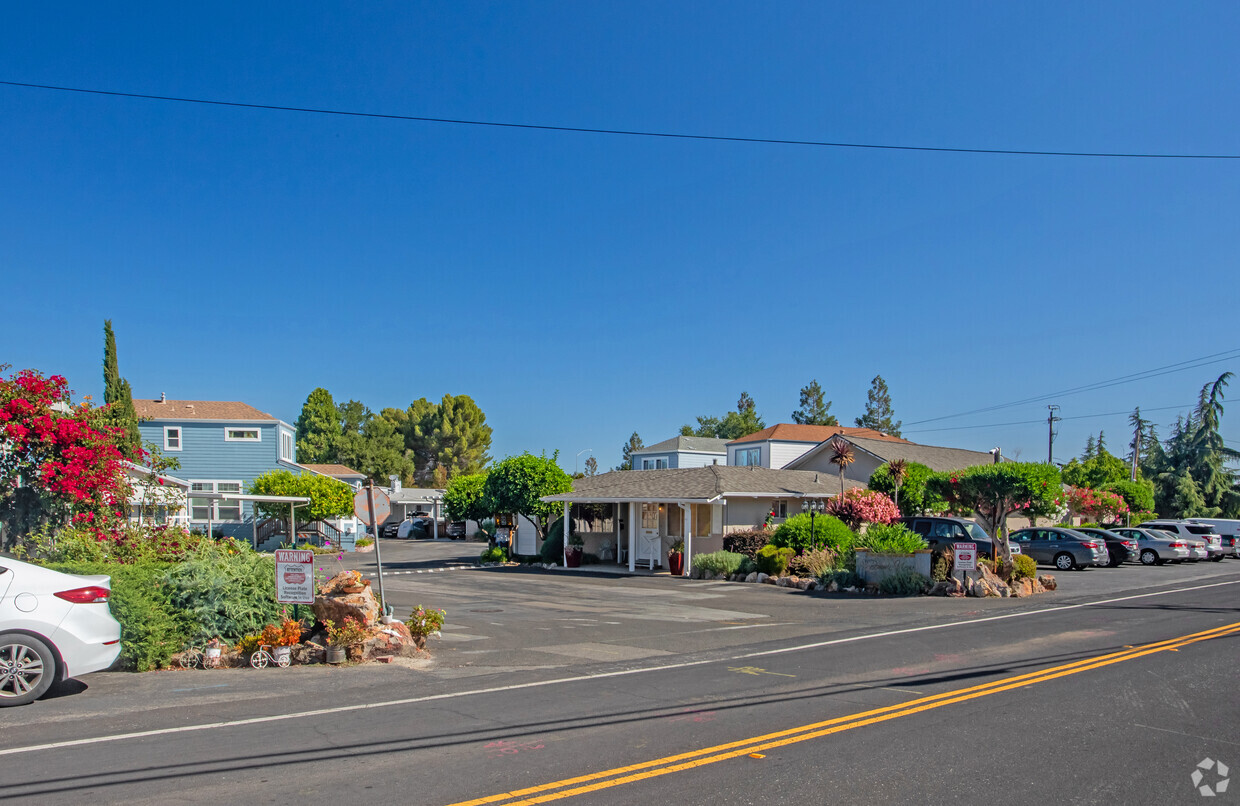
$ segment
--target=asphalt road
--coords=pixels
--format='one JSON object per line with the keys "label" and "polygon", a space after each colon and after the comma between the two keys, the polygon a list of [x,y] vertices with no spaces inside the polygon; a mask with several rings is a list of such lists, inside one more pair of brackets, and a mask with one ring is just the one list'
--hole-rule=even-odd
{"label": "asphalt road", "polygon": [[[979,802],[1192,803],[1202,800],[1189,776],[1208,757],[1240,770],[1240,706],[1235,679],[1240,616],[1240,560],[1180,567],[1102,569],[1059,575],[1060,591],[1024,601],[822,597],[766,586],[642,578],[598,579],[553,572],[459,570],[392,576],[387,595],[398,611],[419,602],[448,609],[446,633],[420,668],[380,667],[91,675],[53,699],[0,712],[0,800],[46,803],[270,802],[347,801],[418,804],[572,802],[598,804],[646,802],[691,804]],[[445,568],[477,553],[477,545],[419,543],[385,549],[385,564]],[[1218,782],[1213,768],[1202,775],[1203,786]],[[1209,802],[1239,798],[1232,790]]]}

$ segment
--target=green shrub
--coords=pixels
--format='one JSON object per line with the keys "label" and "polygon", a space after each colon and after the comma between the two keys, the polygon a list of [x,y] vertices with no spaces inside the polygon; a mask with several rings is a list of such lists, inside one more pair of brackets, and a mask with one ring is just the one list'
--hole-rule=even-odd
{"label": "green shrub", "polygon": [[66,573],[84,575],[107,575],[111,577],[110,611],[121,625],[121,665],[128,669],[147,671],[168,666],[171,655],[184,649],[195,629],[194,624],[169,603],[167,587],[162,583],[162,578],[172,566],[168,563],[146,562],[129,564],[90,562],[63,562],[46,565],[50,569]]}
{"label": "green shrub", "polygon": [[902,568],[884,577],[878,584],[879,592],[890,595],[905,596],[919,595],[923,594],[930,584],[930,580],[910,568]]}
{"label": "green shrub", "polygon": [[799,514],[789,518],[776,529],[770,541],[772,545],[791,548],[798,553],[817,548],[826,548],[838,555],[851,551],[855,536],[851,529],[839,519],[829,515],[816,515],[813,519],[813,532],[811,536],[811,516],[807,514]]}
{"label": "green shrub", "polygon": [[179,609],[195,624],[195,640],[206,640],[218,636],[233,643],[246,635],[260,632],[266,624],[275,623],[281,615],[281,606],[276,602],[274,560],[247,550],[233,553],[229,550],[205,547],[192,558],[171,568],[164,576],[171,604]]}
{"label": "green shrub", "polygon": [[563,555],[563,516],[553,522],[548,529],[544,540],[539,550],[544,563],[558,563],[562,561]]}
{"label": "green shrub", "polygon": [[797,576],[817,578],[834,567],[836,559],[834,553],[826,549],[808,551],[801,555],[792,558],[788,564],[789,571]]}
{"label": "green shrub", "polygon": [[880,554],[908,554],[925,549],[929,546],[924,538],[908,529],[904,524],[871,524],[864,534],[857,536],[855,546],[859,549],[864,548]]}
{"label": "green shrub", "polygon": [[737,571],[739,573],[747,575],[758,570],[757,564],[754,558],[749,557],[745,557]]}
{"label": "green shrub", "polygon": [[356,540],[355,545],[356,548],[363,548],[368,546],[373,545],[375,539],[367,537],[365,538],[361,538]]}
{"label": "green shrub", "polygon": [[751,558],[755,556],[758,550],[769,542],[772,536],[772,532],[762,529],[755,529],[746,531],[732,533],[723,537],[723,549],[730,552],[739,553]]}
{"label": "green shrub", "polygon": [[795,550],[789,547],[783,547],[777,546],[772,543],[760,548],[755,558],[758,570],[771,576],[782,576],[786,574],[789,562],[796,555]]}
{"label": "green shrub", "polygon": [[838,569],[826,573],[821,576],[819,582],[825,587],[834,582],[838,589],[864,587],[865,581],[853,571],[848,569]]}
{"label": "green shrub", "polygon": [[704,573],[717,574],[723,573],[729,575],[736,574],[746,557],[741,554],[725,551],[720,551],[711,553],[699,554],[692,558],[692,568],[696,571],[700,570]]}
{"label": "green shrub", "polygon": [[931,580],[935,582],[941,581],[945,581],[950,574],[952,566],[952,558],[948,552],[940,551],[936,551],[932,553],[931,568]]}
{"label": "green shrub", "polygon": [[[37,563],[82,562],[109,562],[125,564],[145,561],[178,562],[194,554],[203,547],[213,547],[216,541],[198,533],[188,532],[179,527],[145,524],[126,524],[106,532],[101,538],[87,528],[65,527],[53,533],[38,531],[23,538],[15,547],[15,554]],[[223,545],[241,550],[247,550],[249,545],[237,543],[230,538],[222,538]]]}
{"label": "green shrub", "polygon": [[496,546],[485,549],[479,556],[479,564],[484,564],[494,562],[502,563],[507,561],[507,551],[502,547]]}
{"label": "green shrub", "polygon": [[1013,564],[1013,577],[1015,580],[1026,579],[1034,579],[1037,575],[1037,565],[1035,560],[1027,555],[1020,554],[1012,556]]}

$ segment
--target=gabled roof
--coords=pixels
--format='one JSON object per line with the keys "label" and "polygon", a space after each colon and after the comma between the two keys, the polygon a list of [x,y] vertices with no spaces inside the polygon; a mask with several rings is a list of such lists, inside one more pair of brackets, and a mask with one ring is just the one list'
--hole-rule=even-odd
{"label": "gabled roof", "polygon": [[275,422],[276,418],[245,403],[233,401],[197,401],[134,399],[135,410],[139,419],[152,420],[196,420],[259,421]]}
{"label": "gabled roof", "polygon": [[[902,440],[896,441],[888,439],[883,440],[841,435],[847,442],[885,462],[901,459],[926,465],[936,472],[955,470],[978,465],[992,463],[994,459],[991,453],[962,449],[922,445]],[[789,463],[788,468],[801,466],[813,457],[832,450],[829,442],[825,442]]]}
{"label": "gabled roof", "polygon": [[319,464],[299,463],[300,466],[306,469],[319,474],[332,477],[350,477],[365,478],[365,474],[341,464]]}
{"label": "gabled roof", "polygon": [[[541,498],[545,502],[610,502],[643,501],[647,502],[692,501],[703,503],[724,499],[728,496],[769,498],[832,497],[839,493],[839,479],[835,475],[808,471],[776,470],[758,467],[738,467],[714,465],[705,467],[636,471],[613,471],[596,476],[573,479],[573,492]],[[846,489],[865,485],[848,479]]]}
{"label": "gabled roof", "polygon": [[730,444],[766,441],[766,440],[813,443],[820,443],[837,435],[862,437],[894,442],[906,442],[906,440],[867,428],[780,423],[749,435],[733,440]]}
{"label": "gabled roof", "polygon": [[632,454],[640,454],[656,452],[669,452],[678,451],[725,454],[728,440],[724,439],[690,436],[679,436],[633,451]]}

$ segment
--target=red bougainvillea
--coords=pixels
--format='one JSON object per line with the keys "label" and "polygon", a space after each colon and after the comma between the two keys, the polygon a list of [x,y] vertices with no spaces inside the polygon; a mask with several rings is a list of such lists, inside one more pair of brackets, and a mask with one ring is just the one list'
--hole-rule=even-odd
{"label": "red bougainvillea", "polygon": [[889,524],[900,516],[899,510],[891,498],[880,492],[858,488],[853,488],[846,491],[843,495],[830,499],[826,505],[827,512],[843,521],[853,528],[863,523],[874,523]]}
{"label": "red bougainvillea", "polygon": [[1091,521],[1102,523],[1117,523],[1129,509],[1125,500],[1116,493],[1096,490],[1085,487],[1075,487],[1066,489],[1066,500],[1071,511],[1081,515]]}
{"label": "red bougainvillea", "polygon": [[69,406],[70,392],[62,375],[44,376],[33,370],[23,370],[8,378],[0,378],[0,474],[0,509],[8,509],[22,488],[36,496],[44,518],[53,524],[71,522],[100,529],[123,516],[129,490],[115,433],[101,423],[102,409]]}

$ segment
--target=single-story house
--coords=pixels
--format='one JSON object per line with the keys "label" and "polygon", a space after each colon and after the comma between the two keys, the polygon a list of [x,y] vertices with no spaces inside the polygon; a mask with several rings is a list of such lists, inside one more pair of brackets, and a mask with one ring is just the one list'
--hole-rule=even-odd
{"label": "single-story house", "polygon": [[867,485],[873,472],[885,463],[898,459],[922,464],[937,472],[962,469],[968,467],[997,462],[997,450],[989,452],[916,444],[906,440],[878,439],[852,435],[841,434],[820,444],[788,463],[787,469],[834,473],[838,475],[838,467],[829,461],[834,454],[833,440],[845,441],[853,447],[854,462],[845,468],[845,478]]}
{"label": "single-story house", "polygon": [[726,464],[732,466],[755,466],[776,469],[793,469],[791,462],[838,435],[897,443],[907,442],[902,439],[868,428],[780,423],[726,443]]}
{"label": "single-story house", "polygon": [[[541,498],[545,502],[563,503],[570,533],[582,536],[586,551],[634,570],[638,563],[661,567],[672,544],[684,539],[686,570],[694,553],[720,551],[725,534],[761,527],[772,510],[782,518],[800,512],[802,499],[825,500],[840,493],[838,476],[828,473],[719,465],[638,471],[616,471],[573,480],[573,492]],[[865,486],[850,480],[845,488]]]}
{"label": "single-story house", "polygon": [[644,470],[699,467],[720,464],[727,464],[727,450],[728,440],[724,439],[690,436],[678,436],[630,453],[631,470]]}
{"label": "single-story house", "polygon": [[124,471],[130,487],[129,506],[129,521],[139,524],[148,523],[188,525],[188,496],[190,482],[168,474],[158,472],[148,467],[125,461]]}

